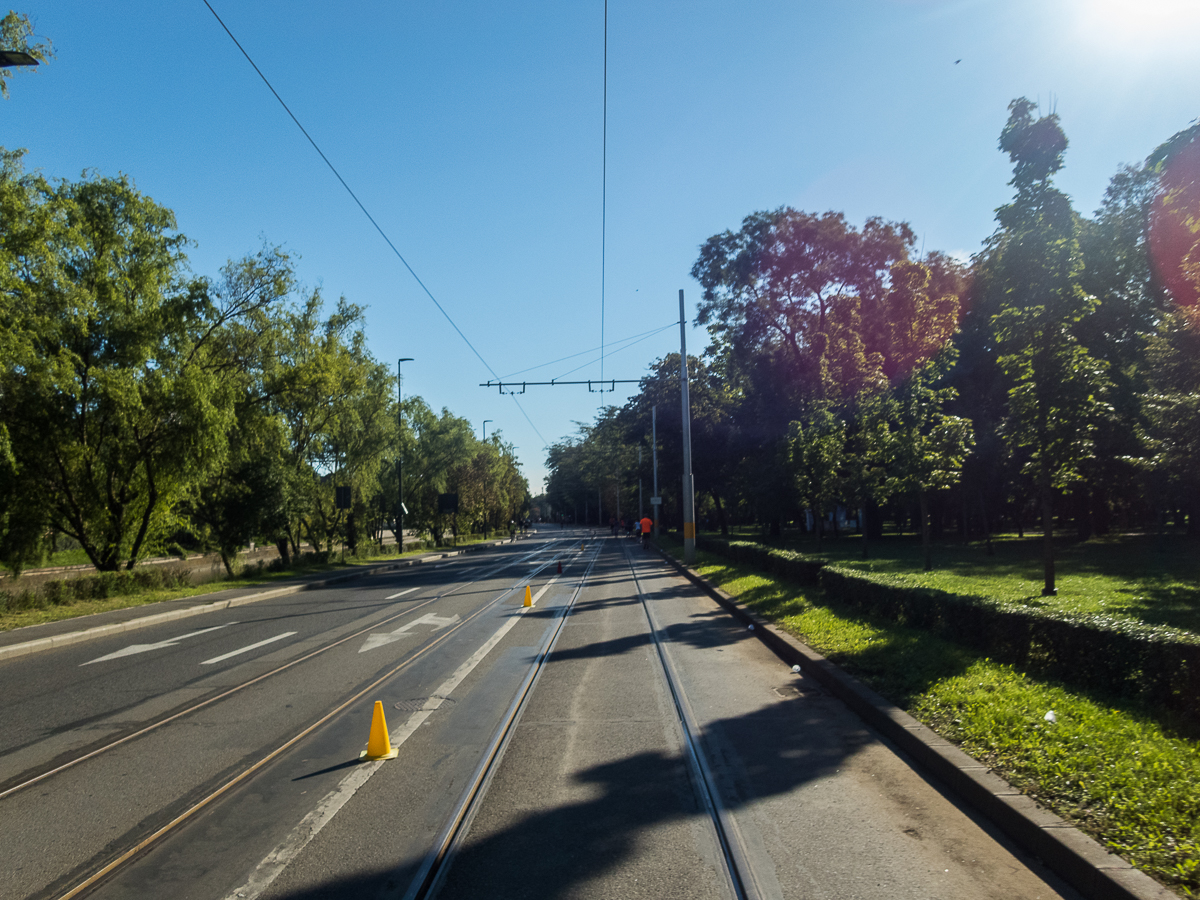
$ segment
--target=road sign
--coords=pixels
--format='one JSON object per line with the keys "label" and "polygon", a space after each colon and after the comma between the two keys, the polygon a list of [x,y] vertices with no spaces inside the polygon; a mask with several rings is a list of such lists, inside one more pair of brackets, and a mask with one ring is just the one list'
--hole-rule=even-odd
{"label": "road sign", "polygon": [[656,496],[650,498],[651,505],[662,505],[662,496]]}

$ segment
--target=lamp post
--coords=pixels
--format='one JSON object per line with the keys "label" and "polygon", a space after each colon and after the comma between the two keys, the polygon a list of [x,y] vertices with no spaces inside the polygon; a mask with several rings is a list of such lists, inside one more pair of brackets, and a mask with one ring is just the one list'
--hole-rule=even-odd
{"label": "lamp post", "polygon": [[398,546],[398,555],[403,555],[403,521],[405,509],[403,502],[402,471],[403,444],[402,373],[402,362],[415,360],[411,358],[399,358],[397,366],[398,428],[398,452],[397,461],[398,501],[396,513],[397,521],[397,529],[396,534]]}
{"label": "lamp post", "polygon": [[494,420],[483,420],[482,427],[482,440],[486,443],[486,425],[491,422],[494,422]]}

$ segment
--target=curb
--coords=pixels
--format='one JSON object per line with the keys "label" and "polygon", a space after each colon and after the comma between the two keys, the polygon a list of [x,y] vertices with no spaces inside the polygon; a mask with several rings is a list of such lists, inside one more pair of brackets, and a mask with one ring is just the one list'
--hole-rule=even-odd
{"label": "curb", "polygon": [[316,581],[283,586],[236,598],[144,616],[130,620],[33,640],[0,648],[0,661],[20,657],[55,648],[83,642],[123,632],[136,630],[165,622],[237,607],[376,574],[452,557],[478,549],[514,542],[510,539],[471,545],[460,550],[431,554],[406,561],[377,566]]}
{"label": "curb", "polygon": [[745,606],[689,568],[656,547],[670,565],[744,623],[754,625],[755,635],[787,664],[798,665],[869,724],[944,782],[951,790],[998,826],[1006,835],[1091,900],[1177,900],[1179,896],[1104,847],[1089,836],[1029,798],[973,758],[794,637]]}

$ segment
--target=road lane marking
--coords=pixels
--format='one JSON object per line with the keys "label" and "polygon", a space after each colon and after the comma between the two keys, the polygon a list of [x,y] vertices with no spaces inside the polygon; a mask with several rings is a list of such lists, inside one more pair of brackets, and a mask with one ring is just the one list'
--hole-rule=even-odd
{"label": "road lane marking", "polygon": [[437,631],[454,624],[459,621],[459,615],[455,614],[449,617],[441,617],[434,613],[429,613],[408,623],[389,633],[369,635],[358,653],[362,653],[397,641],[409,634],[412,629],[419,625],[432,625],[432,631]]}
{"label": "road lane marking", "polygon": [[120,650],[81,664],[83,666],[142,653],[158,649],[173,647],[179,642],[188,638],[221,629],[237,623],[233,622],[192,632],[153,644],[134,644]]}
{"label": "road lane marking", "polygon": [[[384,763],[380,760],[359,765],[349,774],[306,815],[281,844],[265,857],[242,885],[228,894],[225,900],[254,900],[266,890],[291,861],[295,859]],[[402,745],[460,684],[517,623],[528,609],[519,606],[486,642],[444,682],[436,688],[430,701],[424,708],[415,712],[389,735],[393,749]],[[556,575],[536,595],[540,598],[560,576]]]}
{"label": "road lane marking", "polygon": [[200,665],[208,665],[220,662],[233,657],[297,634],[297,632],[291,631],[267,639],[202,662]]}
{"label": "road lane marking", "polygon": [[389,596],[384,598],[386,600],[391,600],[396,599],[419,589],[418,587],[412,587]]}

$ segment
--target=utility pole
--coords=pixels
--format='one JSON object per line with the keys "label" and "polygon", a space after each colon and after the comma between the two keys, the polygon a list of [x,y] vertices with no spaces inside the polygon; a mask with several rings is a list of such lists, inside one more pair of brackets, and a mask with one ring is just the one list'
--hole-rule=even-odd
{"label": "utility pole", "polygon": [[398,449],[397,462],[398,500],[396,514],[397,527],[396,534],[398,546],[398,555],[403,555],[403,521],[405,510],[403,499],[402,466],[403,448],[402,371],[402,362],[407,361],[414,361],[413,358],[402,358],[398,360],[397,370],[398,374],[397,383],[398,411]]}
{"label": "utility pole", "polygon": [[657,454],[656,419],[656,404],[652,408],[652,452],[653,486],[652,498],[653,514],[653,529],[655,538],[659,536],[659,516],[661,508],[661,498],[658,487]]}
{"label": "utility pole", "polygon": [[681,393],[683,460],[683,513],[684,563],[689,566],[695,562],[696,544],[694,505],[694,492],[691,451],[690,414],[686,345],[686,319],[684,305],[684,290],[679,289],[679,298],[681,341]]}
{"label": "utility pole", "polygon": [[638,481],[639,495],[639,507],[638,518],[639,522],[644,517],[643,508],[643,490],[642,485],[643,483],[641,466],[642,464],[642,448],[639,443],[638,454],[638,469],[639,477]]}

